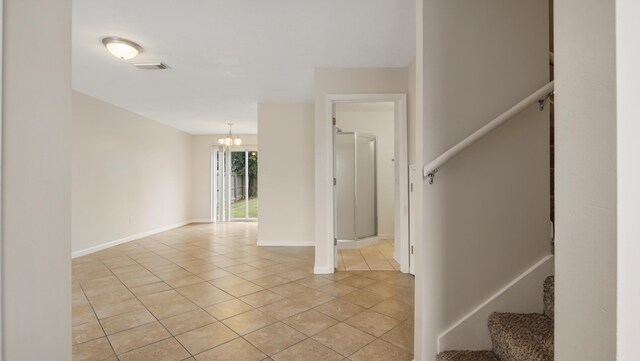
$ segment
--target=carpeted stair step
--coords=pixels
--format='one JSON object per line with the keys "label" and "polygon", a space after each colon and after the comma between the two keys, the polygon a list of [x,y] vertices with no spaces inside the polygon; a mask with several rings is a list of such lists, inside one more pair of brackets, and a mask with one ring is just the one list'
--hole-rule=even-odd
{"label": "carpeted stair step", "polygon": [[555,295],[554,288],[555,290],[554,283],[554,276],[550,276],[545,279],[544,284],[544,315],[545,315],[553,320],[554,318],[554,293]]}
{"label": "carpeted stair step", "polygon": [[496,357],[494,353],[490,351],[446,351],[438,354],[437,361],[499,361]]}
{"label": "carpeted stair step", "polygon": [[489,317],[489,328],[493,345],[493,351],[500,361],[553,361],[554,349],[553,343],[554,331],[553,320],[542,314],[495,313]]}

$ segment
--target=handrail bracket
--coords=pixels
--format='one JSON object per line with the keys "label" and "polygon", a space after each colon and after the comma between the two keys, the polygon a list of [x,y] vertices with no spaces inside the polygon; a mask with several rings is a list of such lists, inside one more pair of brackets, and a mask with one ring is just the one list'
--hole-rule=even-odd
{"label": "handrail bracket", "polygon": [[546,102],[554,95],[554,93],[553,91],[549,93],[543,98],[538,100],[538,103],[540,111],[543,111],[545,107]]}
{"label": "handrail bracket", "polygon": [[427,174],[427,178],[429,179],[429,184],[433,184],[434,182],[434,180],[436,173],[440,170],[436,168]]}

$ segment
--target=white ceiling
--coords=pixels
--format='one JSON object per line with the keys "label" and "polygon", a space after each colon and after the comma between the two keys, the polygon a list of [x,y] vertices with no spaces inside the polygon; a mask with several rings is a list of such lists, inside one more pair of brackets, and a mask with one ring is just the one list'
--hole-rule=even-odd
{"label": "white ceiling", "polygon": [[[73,0],[73,89],[193,134],[214,134],[228,132],[227,122],[234,122],[234,132],[247,134],[257,132],[256,111],[258,102],[273,102],[288,103],[313,102],[314,67],[384,67],[407,66],[415,54],[415,0]],[[140,70],[110,55],[101,43],[104,36],[120,36],[137,42],[145,49],[134,61],[161,60],[170,66],[170,70]]]}

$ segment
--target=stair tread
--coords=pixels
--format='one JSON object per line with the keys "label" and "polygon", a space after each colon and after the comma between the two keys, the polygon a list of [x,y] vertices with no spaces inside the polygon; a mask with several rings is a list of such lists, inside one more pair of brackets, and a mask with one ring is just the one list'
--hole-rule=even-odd
{"label": "stair tread", "polygon": [[437,360],[440,361],[499,361],[498,359],[492,351],[446,351],[439,354]]}
{"label": "stair tread", "polygon": [[553,343],[554,331],[553,320],[542,314],[497,313],[493,313],[489,319],[489,328],[494,348],[494,352],[501,361],[549,361],[553,360]]}

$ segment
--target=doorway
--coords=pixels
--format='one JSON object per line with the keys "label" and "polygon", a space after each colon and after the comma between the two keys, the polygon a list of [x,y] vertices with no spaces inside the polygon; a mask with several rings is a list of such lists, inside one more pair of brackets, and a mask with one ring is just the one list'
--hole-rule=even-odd
{"label": "doorway", "polygon": [[259,204],[258,189],[258,152],[256,147],[233,148],[214,146],[212,150],[212,222],[247,221],[257,221]]}
{"label": "doorway", "polygon": [[409,209],[409,168],[407,160],[406,99],[405,94],[369,95],[329,95],[328,100],[331,127],[330,138],[333,204],[332,211],[332,257],[335,270],[398,270],[407,273],[410,269]]}

